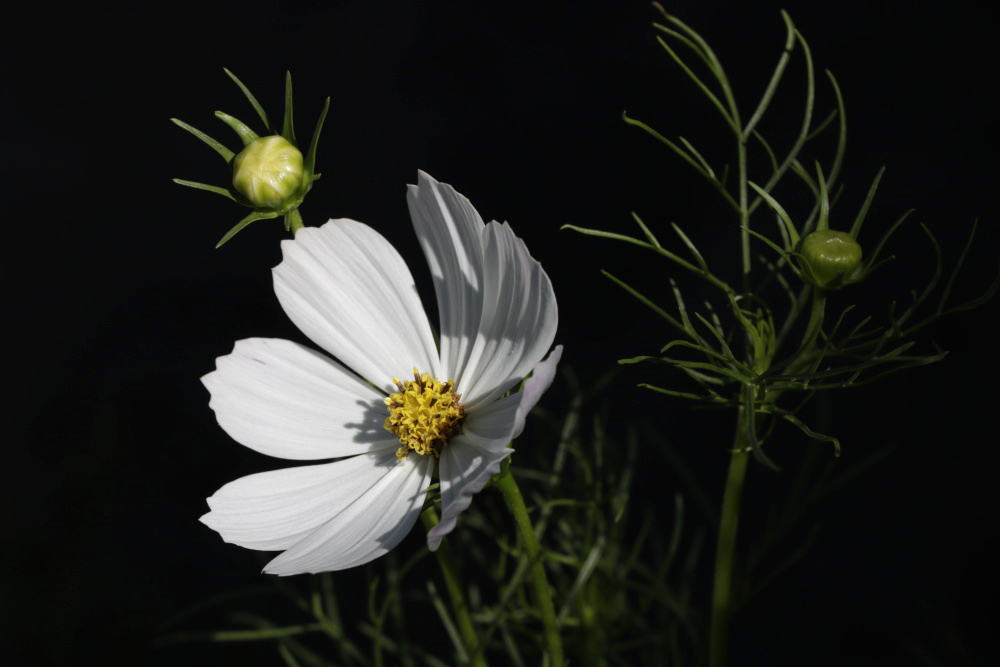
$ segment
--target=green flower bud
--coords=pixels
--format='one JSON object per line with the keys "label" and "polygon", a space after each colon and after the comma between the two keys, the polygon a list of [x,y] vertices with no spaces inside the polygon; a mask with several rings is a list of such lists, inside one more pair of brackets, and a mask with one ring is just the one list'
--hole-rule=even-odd
{"label": "green flower bud", "polygon": [[295,204],[300,197],[300,189],[304,181],[303,154],[282,136],[274,135],[252,139],[233,160],[233,187],[256,207],[277,210],[283,210],[288,204]]}
{"label": "green flower bud", "polygon": [[804,278],[809,282],[824,289],[837,289],[851,282],[862,260],[862,248],[855,239],[845,232],[826,229],[812,232],[802,239],[799,249]]}

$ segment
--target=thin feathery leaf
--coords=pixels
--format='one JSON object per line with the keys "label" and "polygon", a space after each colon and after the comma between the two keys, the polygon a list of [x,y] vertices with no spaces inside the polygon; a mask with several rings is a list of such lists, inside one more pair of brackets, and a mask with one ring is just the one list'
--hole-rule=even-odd
{"label": "thin feathery leaf", "polygon": [[823,174],[822,168],[818,161],[815,164],[817,175],[817,182],[819,189],[819,204],[820,210],[819,219],[816,227],[817,231],[824,231],[829,229],[829,219],[830,203],[826,180]]}
{"label": "thin feathery leaf", "polygon": [[724,400],[719,398],[711,396],[705,396],[698,394],[668,389],[659,387],[645,383],[639,383],[638,387],[649,389],[653,391],[674,397],[682,398],[690,400],[701,401],[718,402]]}
{"label": "thin feathery leaf", "polygon": [[681,331],[685,330],[683,324],[647,297],[626,283],[605,270],[600,272],[634,297],[668,322],[673,326]]}
{"label": "thin feathery leaf", "polygon": [[658,249],[662,247],[658,240],[649,228],[644,223],[638,215],[638,214],[633,211],[632,216],[635,221],[641,229],[648,240],[654,247]]}
{"label": "thin feathery leaf", "polygon": [[567,224],[560,227],[560,229],[567,229],[579,232],[586,235],[622,241],[629,243],[648,249],[657,250],[657,247],[638,239],[624,235],[600,230],[585,228],[569,224]]}
{"label": "thin feathery leaf", "polygon": [[[657,36],[657,40],[670,56],[695,84],[709,100],[712,105],[716,108],[723,118],[725,122],[735,133],[739,133],[741,130],[730,113],[718,98],[701,79],[698,75],[693,72],[683,60],[670,46],[662,37]],[[718,80],[718,73],[713,71],[713,73]],[[664,32],[672,32],[665,28]]]}
{"label": "thin feathery leaf", "polygon": [[[801,276],[802,272],[790,260],[795,257],[802,257],[799,253],[785,250],[766,237],[759,233],[745,227],[741,227],[751,235],[762,241],[775,251],[786,261],[789,268],[796,276]],[[802,265],[811,278],[811,270],[807,262]]]}
{"label": "thin feathery leaf", "polygon": [[[796,37],[802,48],[806,65],[807,85],[806,97],[803,118],[799,133],[792,147],[781,164],[764,185],[763,190],[767,192],[772,192],[787,170],[797,159],[808,138],[812,119],[815,97],[815,77],[811,52],[806,41],[800,32],[795,30]],[[752,214],[765,199],[759,196],[748,206],[748,211]]]}
{"label": "thin feathery leaf", "polygon": [[779,219],[786,227],[791,245],[787,250],[790,250],[798,245],[800,238],[797,230],[790,217],[783,207],[764,189],[752,182],[748,182],[748,185],[755,190],[762,199],[767,202],[774,212],[778,215]]}
{"label": "thin feathery leaf", "polygon": [[745,419],[745,432],[750,451],[758,462],[770,469],[774,471],[779,471],[780,467],[775,464],[763,451],[758,440],[756,430],[756,413],[757,411],[755,397],[756,387],[751,384],[744,385],[743,398],[743,407]]}
{"label": "thin feathery leaf", "polygon": [[779,167],[776,156],[770,145],[759,132],[755,130],[751,135],[759,142],[766,153],[772,170],[772,174],[776,173]]}
{"label": "thin feathery leaf", "polygon": [[785,46],[764,93],[753,114],[743,130],[743,136],[744,140],[750,137],[756,126],[763,117],[772,100],[785,71],[795,44],[795,27],[786,11],[782,10],[781,14],[786,26],[786,39]]}
{"label": "thin feathery leaf", "polygon": [[[722,356],[749,372],[751,368],[744,364],[737,359],[718,328],[711,323],[703,316],[697,312],[694,314],[713,335],[719,343],[722,350]],[[717,323],[719,319],[715,318]]]}
{"label": "thin feathery leaf", "polygon": [[[847,124],[846,109],[841,91],[835,77],[830,70],[825,70],[825,72],[834,92],[837,103],[837,110],[836,114],[839,120],[838,131],[838,141],[834,159],[829,172],[828,183],[828,187],[833,185],[837,181],[846,150],[847,130]],[[820,129],[825,126],[823,124]]]}
{"label": "thin feathery leaf", "polygon": [[827,115],[810,133],[807,137],[807,142],[811,141],[824,132],[838,115],[837,110],[832,110]]}
{"label": "thin feathery leaf", "polygon": [[[710,358],[718,361],[726,367],[730,367],[742,372],[735,375],[742,382],[749,382],[753,381],[755,373],[745,364],[731,356],[717,351],[704,345],[681,340],[675,340],[665,344],[660,351],[661,355],[676,347],[682,347],[694,350],[700,352]],[[717,368],[721,366],[715,364]]]}
{"label": "thin feathery leaf", "polygon": [[852,238],[857,239],[861,228],[869,209],[880,181],[885,171],[884,165],[879,170],[871,186],[864,202],[853,224],[849,233]]}
{"label": "thin feathery leaf", "polygon": [[676,234],[680,237],[682,241],[691,253],[700,269],[704,272],[710,273],[708,266],[706,262],[701,254],[693,243],[684,233],[676,223],[671,222],[671,225]]}
{"label": "thin feathery leaf", "polygon": [[964,263],[973,241],[975,234],[978,220],[974,220],[970,233],[966,242],[963,247],[955,266],[946,284],[937,308],[936,313],[942,312],[949,297],[955,281]]}
{"label": "thin feathery leaf", "polygon": [[687,139],[680,135],[678,139],[685,147],[698,161],[710,179],[716,180],[714,171],[710,165],[700,153],[694,147]]}

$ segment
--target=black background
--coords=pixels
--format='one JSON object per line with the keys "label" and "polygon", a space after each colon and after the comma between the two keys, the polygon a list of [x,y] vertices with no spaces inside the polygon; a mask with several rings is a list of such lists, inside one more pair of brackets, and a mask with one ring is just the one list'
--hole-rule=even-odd
{"label": "black background", "polygon": [[[582,374],[604,372],[618,357],[653,352],[667,336],[648,313],[599,276],[601,267],[657,291],[674,271],[645,253],[559,230],[566,222],[634,234],[629,211],[660,227],[677,220],[719,266],[731,259],[732,219],[670,153],[620,119],[622,111],[725,157],[723,125],[654,41],[655,11],[643,2],[549,3],[354,2],[76,7],[62,12],[37,7],[6,26],[3,75],[7,333],[0,598],[0,655],[12,664],[62,664],[87,656],[105,664],[225,663],[272,664],[274,649],[204,653],[197,647],[148,648],[162,621],[207,595],[259,582],[259,561],[198,523],[206,497],[227,481],[274,464],[229,440],[216,425],[198,378],[241,337],[273,335],[303,340],[276,305],[269,269],[280,261],[280,224],[258,221],[220,251],[212,246],[244,213],[230,201],[174,186],[172,177],[224,184],[228,170],[215,154],[167,120],[177,116],[235,147],[235,137],[210,114],[220,108],[253,124],[254,114],[221,69],[228,66],[277,117],[286,68],[295,75],[298,134],[308,138],[325,96],[333,98],[319,153],[320,180],[302,210],[307,225],[349,216],[377,227],[421,273],[403,190],[420,168],[468,195],[485,219],[509,220],[550,274],[559,299],[564,362]],[[991,541],[996,538],[996,301],[928,331],[951,355],[942,363],[835,396],[833,430],[844,441],[844,466],[886,445],[898,448],[889,459],[808,514],[823,526],[818,543],[799,565],[743,611],[734,628],[733,664],[989,664],[997,659],[987,618],[979,611],[998,594]],[[781,50],[784,33],[778,7],[786,7],[811,45],[817,69],[831,68],[845,93],[850,128],[843,207],[846,228],[879,166],[889,167],[865,231],[871,239],[908,207],[936,231],[951,266],[975,218],[982,224],[968,266],[955,288],[958,301],[979,295],[997,272],[996,115],[986,98],[997,89],[997,57],[983,2],[674,2],[668,9],[706,36],[727,68],[744,108],[752,108]],[[631,390],[638,381],[670,381],[661,368],[627,368],[615,385],[621,419],[641,418],[653,423],[693,465],[715,498],[722,489],[729,429],[682,403]],[[929,277],[934,259],[916,225],[908,226],[890,248],[899,259],[861,289],[876,316]],[[756,468],[747,479],[746,538],[790,477]],[[667,466],[654,461],[636,484],[637,501],[669,508],[677,481]],[[801,97],[801,70],[794,66],[778,100],[789,112],[765,128],[777,143],[793,135]],[[806,443],[790,430],[771,455],[792,465]],[[821,79],[818,114],[830,108],[832,97]],[[413,535],[399,549],[418,548]]]}

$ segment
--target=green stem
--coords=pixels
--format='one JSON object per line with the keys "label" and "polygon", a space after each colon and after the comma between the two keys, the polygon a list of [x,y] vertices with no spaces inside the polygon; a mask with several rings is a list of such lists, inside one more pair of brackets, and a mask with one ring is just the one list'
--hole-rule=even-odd
{"label": "green stem", "polygon": [[750,230],[750,214],[748,200],[748,184],[746,139],[741,133],[737,135],[738,150],[738,180],[741,235],[741,262],[742,266],[743,288],[744,293],[750,293],[751,279]]}
{"label": "green stem", "polygon": [[812,351],[821,328],[824,319],[827,290],[819,287],[814,287],[810,316],[800,349],[803,354],[807,354]]}
{"label": "green stem", "polygon": [[739,416],[724,494],[717,543],[709,643],[709,667],[724,667],[727,661],[729,629],[733,606],[732,599],[732,583],[736,541],[742,492],[750,454],[747,447],[745,415],[741,408]]}
{"label": "green stem", "polygon": [[294,236],[298,230],[304,226],[301,215],[297,207],[288,213],[289,226],[289,230],[292,234]]}
{"label": "green stem", "polygon": [[[716,553],[709,645],[709,667],[724,667],[727,663],[729,628],[732,615],[732,581],[737,533],[742,493],[750,453],[748,449],[746,416],[742,408],[740,410],[723,500]],[[797,358],[789,365],[788,373],[795,373],[808,363],[821,329],[825,311],[826,290],[814,288],[811,311]],[[773,405],[781,394],[781,390],[769,390],[765,396],[765,402]]]}
{"label": "green stem", "polygon": [[549,667],[563,667],[565,663],[551,592],[541,557],[541,550],[522,495],[510,469],[508,459],[504,459],[500,473],[493,478],[492,483],[501,493],[517,524],[532,572],[536,597],[543,623],[549,661]]}
{"label": "green stem", "polygon": [[[469,660],[469,664],[478,667],[487,667],[487,662],[483,653],[483,648],[474,627],[463,593],[454,558],[447,540],[443,540],[435,553],[448,591],[452,606]],[[429,507],[421,513],[421,519],[425,529],[429,531],[440,522],[434,507]]]}

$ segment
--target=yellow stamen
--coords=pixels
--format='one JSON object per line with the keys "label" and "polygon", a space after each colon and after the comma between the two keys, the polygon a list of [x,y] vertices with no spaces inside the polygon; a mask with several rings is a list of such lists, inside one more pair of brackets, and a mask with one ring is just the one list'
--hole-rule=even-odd
{"label": "yellow stamen", "polygon": [[455,392],[453,379],[443,383],[426,373],[421,374],[414,368],[414,380],[403,383],[396,377],[392,378],[399,391],[384,399],[390,413],[383,427],[399,437],[402,446],[396,453],[397,459],[403,461],[411,450],[420,455],[433,455],[436,460],[451,436],[461,432],[461,425],[464,419],[464,407],[459,401],[461,395]]}

